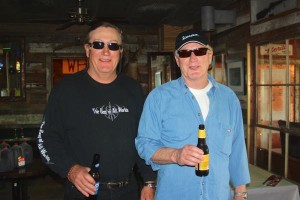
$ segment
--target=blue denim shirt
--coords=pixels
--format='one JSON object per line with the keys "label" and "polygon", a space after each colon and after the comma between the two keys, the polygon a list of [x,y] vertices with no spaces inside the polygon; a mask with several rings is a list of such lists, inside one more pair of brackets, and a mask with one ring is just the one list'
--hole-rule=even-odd
{"label": "blue denim shirt", "polygon": [[[245,143],[243,124],[240,102],[234,92],[226,86],[218,83],[208,74],[208,79],[212,82],[213,86],[208,93],[210,104],[209,112],[204,122],[198,103],[186,85],[182,77],[167,83],[153,90],[148,96],[145,103],[139,126],[138,135],[135,141],[137,150],[139,154],[154,170],[158,170],[157,187],[155,199],[158,200],[232,200],[230,183],[233,187],[249,183],[250,179]],[[199,124],[205,124],[206,129],[207,143],[210,153],[209,175],[205,177],[199,177],[195,175],[195,168],[190,166],[181,166],[177,164],[157,164],[151,161],[151,158],[157,150],[164,147],[181,148],[187,144],[197,145],[198,129]]]}

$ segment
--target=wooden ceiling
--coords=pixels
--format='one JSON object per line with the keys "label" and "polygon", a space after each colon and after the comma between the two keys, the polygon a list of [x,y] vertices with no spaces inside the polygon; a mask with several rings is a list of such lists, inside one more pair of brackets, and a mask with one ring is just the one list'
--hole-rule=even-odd
{"label": "wooden ceiling", "polygon": [[[1,0],[0,5],[0,23],[53,23],[58,24],[58,27],[63,29],[67,28],[73,24],[80,24],[89,23],[92,21],[108,21],[117,24],[121,24],[144,25],[155,26],[163,24],[167,24],[177,26],[182,26],[191,25],[200,21],[201,19],[201,6],[212,6],[216,9],[221,10],[236,8],[239,0],[105,0],[107,1],[101,0]],[[83,21],[80,17],[84,17]]]}

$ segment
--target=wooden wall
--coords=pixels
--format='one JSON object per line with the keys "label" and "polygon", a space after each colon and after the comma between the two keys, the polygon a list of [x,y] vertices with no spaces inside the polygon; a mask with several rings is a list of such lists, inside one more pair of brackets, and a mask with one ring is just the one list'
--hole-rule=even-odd
{"label": "wooden wall", "polygon": [[165,51],[174,52],[175,48],[175,40],[178,34],[181,32],[192,28],[194,26],[178,26],[164,25],[160,27],[159,32],[159,48],[161,51]]}
{"label": "wooden wall", "polygon": [[237,60],[242,59],[247,57],[247,44],[250,39],[250,25],[249,23],[245,23],[238,26],[234,28],[229,30],[212,36],[213,46],[215,54],[216,53],[224,53],[226,58],[224,59],[227,60]]}

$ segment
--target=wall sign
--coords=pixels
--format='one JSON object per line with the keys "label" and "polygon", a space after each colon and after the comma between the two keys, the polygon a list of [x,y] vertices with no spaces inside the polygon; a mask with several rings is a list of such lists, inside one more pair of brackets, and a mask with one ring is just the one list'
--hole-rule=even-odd
{"label": "wall sign", "polygon": [[[287,46],[284,44],[271,44],[267,46],[261,46],[260,49],[260,55],[269,55],[269,54],[271,50],[271,55],[273,55],[286,56]],[[288,55],[291,56],[293,55],[293,47],[292,45],[288,45]]]}

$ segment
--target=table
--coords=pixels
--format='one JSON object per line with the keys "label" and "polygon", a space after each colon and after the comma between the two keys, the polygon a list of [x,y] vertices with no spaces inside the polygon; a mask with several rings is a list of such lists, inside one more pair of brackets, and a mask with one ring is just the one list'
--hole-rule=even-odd
{"label": "table", "polygon": [[30,178],[42,176],[46,175],[48,172],[48,168],[42,163],[41,159],[34,159],[32,163],[22,168],[17,168],[12,171],[6,172],[0,172],[0,178],[1,180],[10,181],[12,185],[12,199],[15,200],[25,200],[29,199],[28,192],[27,179]]}
{"label": "table", "polygon": [[300,200],[299,194],[299,190],[297,185],[283,178],[282,179],[277,185],[273,187],[271,186],[267,186],[262,184],[268,177],[272,175],[273,174],[263,169],[250,164],[249,167],[251,179],[251,184],[247,185],[248,197],[249,200]]}
{"label": "table", "polygon": [[20,142],[27,141],[25,142],[31,141],[35,141],[36,139],[37,138],[27,137],[19,137],[17,138],[12,138],[2,139],[0,140],[4,141],[8,143],[12,143],[12,144],[16,142]]}

